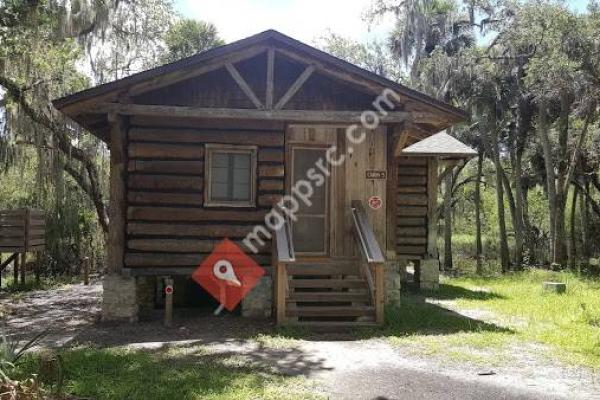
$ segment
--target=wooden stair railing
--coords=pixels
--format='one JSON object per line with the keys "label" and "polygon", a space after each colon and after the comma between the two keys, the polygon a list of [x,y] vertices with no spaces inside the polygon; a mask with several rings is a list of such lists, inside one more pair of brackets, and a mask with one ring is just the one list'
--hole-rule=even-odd
{"label": "wooden stair railing", "polygon": [[275,268],[275,274],[276,284],[275,288],[276,308],[276,322],[278,326],[286,322],[286,301],[289,291],[289,285],[287,271],[287,266],[296,262],[294,247],[292,237],[290,220],[285,217],[284,222],[280,228],[274,232],[272,257],[273,255],[273,265]]}
{"label": "wooden stair railing", "polygon": [[377,324],[383,324],[384,320],[384,304],[385,300],[384,295],[384,265],[385,259],[372,228],[368,221],[363,205],[358,199],[351,202],[351,207],[355,237],[357,241],[365,263],[360,263],[368,286],[375,309],[375,320]]}

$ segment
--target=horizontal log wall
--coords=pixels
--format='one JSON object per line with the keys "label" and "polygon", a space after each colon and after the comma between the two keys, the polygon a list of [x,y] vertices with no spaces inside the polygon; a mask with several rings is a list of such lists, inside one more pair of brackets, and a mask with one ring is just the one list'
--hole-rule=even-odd
{"label": "horizontal log wall", "polygon": [[[284,131],[270,126],[262,127],[240,123],[240,129],[230,126],[225,129],[182,124],[178,122],[171,127],[163,121],[160,126],[145,124],[144,120],[132,119],[128,137],[127,213],[125,267],[133,269],[155,269],[163,274],[168,268],[177,269],[197,267],[223,238],[228,238],[242,246],[241,241],[256,224],[264,223],[264,216],[281,197],[284,189]],[[205,147],[207,143],[238,145],[258,145],[256,207],[204,207],[204,171]],[[270,242],[253,258],[263,266],[270,265]]]}
{"label": "horizontal log wall", "polygon": [[425,257],[427,250],[427,236],[428,206],[427,181],[428,171],[426,158],[420,158],[398,157],[397,162],[397,174],[396,215],[396,250],[398,257],[409,259],[419,259]]}

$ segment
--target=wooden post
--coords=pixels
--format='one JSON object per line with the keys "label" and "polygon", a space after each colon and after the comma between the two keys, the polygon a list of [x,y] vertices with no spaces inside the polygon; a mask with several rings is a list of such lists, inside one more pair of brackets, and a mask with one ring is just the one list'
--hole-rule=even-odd
{"label": "wooden post", "polygon": [[274,68],[275,52],[274,48],[268,48],[267,65],[266,91],[265,98],[265,108],[268,110],[272,110],[273,106],[274,92]]}
{"label": "wooden post", "polygon": [[125,243],[125,224],[127,203],[126,202],[126,175],[127,153],[127,129],[124,117],[111,113],[109,116],[109,122],[111,126],[110,133],[110,205],[109,209],[110,215],[110,220],[108,238],[108,242],[107,273],[120,273],[123,267]]}
{"label": "wooden post", "polygon": [[385,295],[384,291],[385,291],[385,264],[376,264],[374,269],[375,275],[375,319],[377,324],[383,325],[385,317],[384,315]]}
{"label": "wooden post", "polygon": [[396,213],[397,187],[398,172],[395,152],[395,148],[404,130],[404,125],[395,125],[389,128],[388,136],[387,169],[387,179],[386,188],[387,192],[386,197],[387,205],[386,210],[387,216],[387,222],[386,249],[385,254],[387,258],[392,251],[395,256],[397,233],[396,220],[397,216]]}
{"label": "wooden post", "polygon": [[23,252],[21,255],[21,260],[20,283],[21,287],[25,287],[26,279],[27,258],[27,254],[29,245],[29,236],[31,217],[30,209],[26,207],[24,214],[24,242],[23,246],[24,246]]}
{"label": "wooden post", "polygon": [[25,252],[21,254],[21,264],[20,279],[20,283],[21,287],[24,287],[26,282],[26,260],[27,252],[26,254]]}
{"label": "wooden post", "polygon": [[170,276],[164,279],[165,285],[165,319],[164,323],[166,327],[172,327],[173,313],[173,280]]}
{"label": "wooden post", "polygon": [[40,253],[38,250],[35,254],[34,266],[34,270],[35,280],[36,286],[39,286],[40,282],[40,272],[41,262]]}
{"label": "wooden post", "polygon": [[19,278],[19,256],[17,255],[13,262],[13,288],[16,288],[18,284]]}
{"label": "wooden post", "polygon": [[83,284],[87,286],[89,284],[90,262],[90,257],[84,257],[82,261]]}
{"label": "wooden post", "polygon": [[282,325],[286,320],[285,316],[286,312],[285,308],[286,304],[286,297],[287,277],[286,264],[278,263],[276,269],[276,277],[277,283],[276,300],[277,306],[276,310],[277,314],[276,317],[276,321],[277,325]]}

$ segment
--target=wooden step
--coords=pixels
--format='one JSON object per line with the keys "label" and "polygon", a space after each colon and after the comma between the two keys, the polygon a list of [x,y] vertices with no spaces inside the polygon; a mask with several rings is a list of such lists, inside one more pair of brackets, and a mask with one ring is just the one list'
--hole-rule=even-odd
{"label": "wooden step", "polygon": [[335,288],[337,289],[342,288],[366,288],[366,283],[363,279],[357,278],[335,279],[305,279],[297,278],[295,279],[289,279],[289,288]]}
{"label": "wooden step", "polygon": [[366,292],[295,292],[290,294],[287,300],[288,303],[299,302],[366,302],[370,301],[369,294]]}
{"label": "wooden step", "polygon": [[294,276],[295,275],[311,276],[334,275],[350,275],[359,276],[359,271],[357,265],[349,263],[342,263],[322,264],[293,264],[288,266],[287,269],[288,275]]}
{"label": "wooden step", "polygon": [[374,316],[374,307],[368,306],[289,306],[286,311],[286,316],[291,317],[351,317]]}

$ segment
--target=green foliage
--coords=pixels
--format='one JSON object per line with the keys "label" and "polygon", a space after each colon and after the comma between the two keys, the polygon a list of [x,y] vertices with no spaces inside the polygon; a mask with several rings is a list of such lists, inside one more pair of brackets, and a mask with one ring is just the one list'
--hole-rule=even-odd
{"label": "green foliage", "polygon": [[210,23],[189,19],[183,19],[174,23],[165,35],[164,39],[167,49],[166,54],[164,58],[166,62],[172,62],[195,54],[226,43],[218,37],[217,27]]}
{"label": "green foliage", "polygon": [[364,44],[331,32],[321,37],[316,44],[325,51],[337,57],[395,81],[400,81],[404,79],[404,75],[398,62],[394,60],[390,51],[382,42],[374,41]]}

